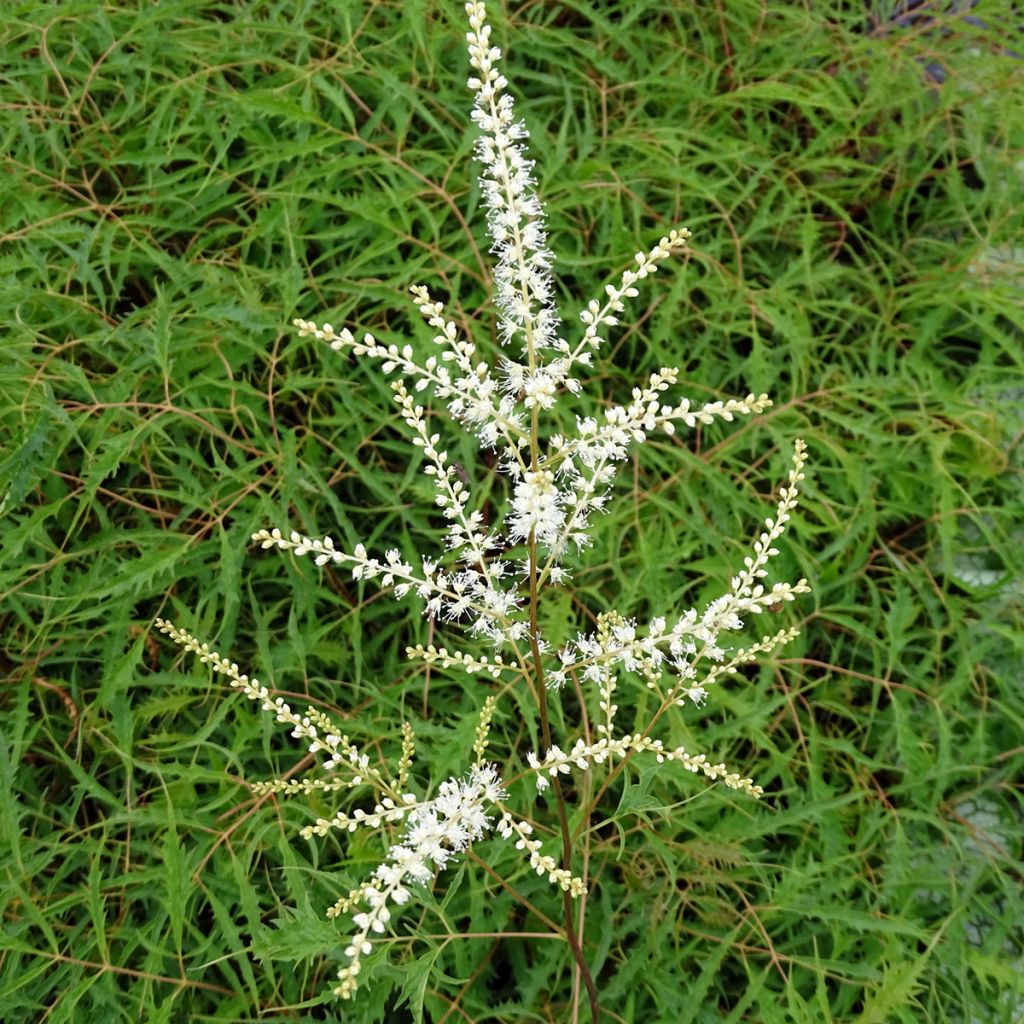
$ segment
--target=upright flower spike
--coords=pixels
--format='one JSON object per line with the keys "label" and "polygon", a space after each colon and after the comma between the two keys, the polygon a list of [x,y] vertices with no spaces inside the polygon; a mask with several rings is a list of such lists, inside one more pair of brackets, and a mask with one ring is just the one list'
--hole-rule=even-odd
{"label": "upright flower spike", "polygon": [[467,36],[470,64],[477,74],[469,78],[468,86],[476,93],[471,118],[483,134],[476,140],[475,157],[485,167],[481,182],[493,252],[499,258],[494,270],[496,305],[499,311],[499,335],[505,344],[518,340],[528,361],[525,375],[508,363],[510,376],[517,392],[536,373],[538,352],[550,348],[568,349],[557,337],[559,321],[554,305],[550,268],[554,257],[546,245],[547,236],[543,210],[534,189],[533,162],[527,158],[525,141],[530,137],[524,122],[515,119],[512,96],[504,91],[509,83],[496,67],[502,51],[490,44],[491,26],[487,23],[485,4],[469,2],[464,6],[471,26]]}
{"label": "upright flower spike", "polygon": [[[807,449],[797,440],[788,478],[772,512],[722,594],[701,607],[665,609],[646,622],[609,608],[597,614],[596,629],[579,633],[556,653],[541,636],[546,594],[570,581],[562,561],[589,546],[596,514],[610,502],[617,469],[653,436],[759,414],[772,404],[765,394],[695,403],[676,394],[679,370],[667,365],[632,387],[630,399],[621,405],[596,397],[562,429],[549,429],[547,415],[560,401],[577,401],[585,385],[573,375],[588,368],[640,285],[674,254],[684,250],[690,233],[684,227],[669,232],[585,306],[578,318],[583,328],[573,344],[561,337],[543,212],[526,148],[527,129],[515,116],[483,3],[466,3],[476,155],[492,253],[500,349],[488,362],[470,328],[457,326],[423,285],[409,290],[434,344],[425,359],[408,339],[389,341],[301,318],[294,322],[300,335],[374,364],[391,377],[402,423],[432,485],[446,537],[436,554],[403,554],[400,536],[376,554],[359,542],[346,551],[331,535],[312,537],[280,526],[258,530],[251,539],[262,547],[350,571],[353,579],[387,589],[422,606],[429,620],[458,623],[494,648],[489,653],[416,643],[405,654],[425,671],[452,674],[468,691],[476,721],[463,769],[453,776],[448,765],[429,782],[431,748],[420,749],[416,759],[411,722],[402,722],[400,750],[390,768],[382,751],[396,740],[358,747],[331,717],[312,706],[301,713],[195,637],[160,619],[156,626],[288,728],[302,755],[315,754],[322,774],[253,784],[267,798],[304,796],[318,802],[299,835],[311,841],[361,832],[379,833],[380,862],[354,888],[350,880],[326,914],[329,920],[351,915],[345,960],[332,991],[346,1000],[357,991],[365,958],[421,887],[441,881],[445,870],[477,842],[496,876],[508,859],[498,843],[525,856],[517,870],[530,870],[566,894],[567,900],[587,893],[586,871],[576,875],[563,789],[558,781],[577,773],[602,776],[579,791],[603,793],[633,759],[674,768],[758,800],[765,791],[742,773],[653,734],[676,717],[701,705],[742,667],[798,635],[787,627],[731,648],[728,638],[750,618],[809,591],[806,580],[765,582],[798,499]],[[443,440],[453,422],[493,451],[510,496],[504,508],[489,481],[483,499],[471,476],[454,459]],[[575,909],[564,905],[560,931],[588,991],[593,1020],[601,1018],[596,988],[576,933]],[[554,738],[551,721],[570,721],[569,705],[549,715],[567,682],[587,709],[584,723]],[[337,792],[349,798],[345,806],[322,814],[320,801]],[[560,858],[543,851],[545,840],[534,835],[563,837]],[[521,750],[519,736],[538,734],[542,749]],[[523,722],[524,709],[536,702],[537,719]],[[545,800],[554,799],[556,814],[545,818]]]}

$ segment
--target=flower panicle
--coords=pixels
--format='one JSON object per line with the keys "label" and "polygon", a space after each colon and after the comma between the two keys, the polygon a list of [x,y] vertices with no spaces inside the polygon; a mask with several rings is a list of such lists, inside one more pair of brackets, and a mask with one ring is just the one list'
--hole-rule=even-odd
{"label": "flower panicle", "polygon": [[[638,446],[660,436],[763,413],[772,403],[764,393],[700,403],[676,395],[681,370],[666,365],[636,384],[628,398],[545,434],[542,422],[559,401],[582,391],[577,371],[587,369],[645,280],[673,255],[687,251],[689,230],[672,229],[581,309],[575,343],[566,340],[555,304],[551,253],[524,121],[517,119],[483,2],[465,3],[476,158],[491,247],[499,356],[492,367],[479,351],[470,326],[417,283],[408,290],[435,346],[423,358],[409,341],[381,342],[371,333],[304,319],[293,320],[300,337],[311,337],[340,354],[375,363],[390,381],[398,411],[433,486],[435,508],[447,529],[441,554],[410,559],[396,546],[374,557],[361,542],[346,550],[332,538],[274,527],[251,534],[256,545],[305,557],[328,570],[345,568],[358,583],[372,582],[399,598],[418,597],[432,623],[455,622],[495,647],[491,654],[472,654],[429,643],[406,647],[406,655],[427,667],[478,675],[486,685],[498,684],[482,703],[466,775],[445,778],[432,796],[417,796],[413,772],[415,737],[411,723],[402,724],[401,752],[393,773],[384,774],[327,714],[312,706],[301,712],[205,644],[162,618],[156,626],[287,727],[328,772],[324,777],[284,778],[252,785],[257,796],[314,796],[366,787],[371,791],[361,806],[324,812],[299,832],[307,840],[371,829],[384,837],[384,859],[364,882],[339,897],[326,913],[331,920],[350,914],[352,925],[334,994],[351,999],[376,936],[385,936],[394,913],[478,841],[495,834],[521,852],[530,868],[573,898],[587,893],[586,877],[572,874],[568,844],[560,861],[546,853],[531,824],[505,807],[508,791],[490,757],[500,697],[513,688],[530,689],[539,700],[547,750],[526,754],[526,772],[541,793],[557,778],[607,765],[612,776],[634,755],[672,764],[758,800],[764,789],[726,765],[648,735],[662,715],[705,702],[714,684],[796,637],[796,629],[783,629],[730,652],[722,636],[742,628],[745,620],[810,591],[806,581],[768,583],[769,567],[799,499],[807,447],[798,439],[789,473],[742,566],[720,596],[705,606],[658,616],[643,624],[612,610],[599,615],[593,632],[579,634],[555,653],[539,629],[537,595],[570,579],[562,560],[589,545],[593,520],[607,508],[617,473]],[[495,512],[491,486],[477,488],[443,442],[429,400],[445,404],[451,419],[475,437],[509,484],[505,513]],[[550,737],[544,705],[570,679],[587,705],[595,729],[563,751]],[[619,734],[616,717],[630,678],[654,693],[658,706],[646,731]]]}
{"label": "flower panicle", "polygon": [[585,895],[588,890],[584,881],[559,865],[552,856],[541,853],[542,843],[532,837],[533,827],[527,822],[518,819],[505,810],[496,827],[500,835],[507,840],[515,840],[514,844],[516,849],[527,853],[530,866],[537,874],[546,876],[549,881],[575,898]]}
{"label": "flower panicle", "polygon": [[[444,869],[473,842],[482,839],[495,825],[487,812],[492,806],[499,805],[508,795],[493,764],[479,763],[471,768],[466,779],[450,778],[441,784],[436,797],[419,803],[412,797],[407,798],[403,806],[385,806],[361,817],[371,828],[405,817],[405,828],[401,839],[390,847],[386,860],[377,867],[370,880],[331,908],[330,916],[362,906],[352,919],[356,929],[344,951],[349,961],[339,971],[334,994],[343,999],[351,998],[356,991],[362,958],[371,952],[370,934],[384,934],[392,915],[391,905],[402,906],[411,899],[413,885],[430,883],[436,872]],[[339,826],[354,832],[361,822],[354,815]],[[335,825],[331,822],[323,822],[324,833]],[[309,833],[318,835],[317,825]]]}
{"label": "flower panicle", "polygon": [[187,651],[196,655],[201,663],[210,665],[214,671],[226,677],[232,687],[238,689],[247,697],[260,705],[261,709],[274,715],[277,722],[292,727],[291,737],[307,742],[307,751],[312,754],[324,756],[323,768],[333,770],[343,765],[352,772],[352,785],[358,785],[364,781],[384,791],[388,788],[378,771],[370,765],[369,760],[329,718],[317,709],[310,707],[302,714],[296,713],[282,696],[271,696],[271,691],[257,679],[241,672],[237,664],[225,658],[206,643],[179,629],[171,622],[158,617],[155,623],[158,629]]}
{"label": "flower panicle", "polygon": [[494,269],[495,304],[499,312],[498,334],[503,344],[519,341],[528,361],[525,371],[530,376],[536,370],[538,353],[545,349],[568,347],[558,337],[559,319],[555,310],[550,269],[554,258],[548,247],[544,212],[535,191],[534,162],[527,157],[526,142],[530,136],[524,122],[515,118],[513,98],[505,90],[509,82],[497,67],[502,52],[490,42],[491,30],[483,3],[471,2],[464,4],[469,23],[467,38],[470,65],[474,73],[466,83],[475,94],[471,118],[481,132],[475,146],[475,158],[484,167],[480,182],[487,214],[487,226],[497,263]]}
{"label": "flower panicle", "polygon": [[[678,615],[671,626],[663,615],[651,620],[645,632],[632,620],[618,620],[611,632],[579,635],[562,649],[559,666],[548,675],[549,684],[557,688],[574,672],[598,683],[613,664],[645,677],[648,687],[656,690],[665,670],[670,670],[676,680],[670,690],[698,705],[708,696],[706,686],[724,674],[731,674],[738,666],[793,639],[798,631],[784,630],[739,654],[725,666],[726,653],[719,643],[723,631],[736,631],[745,626],[741,614],[759,614],[811,591],[805,578],[793,583],[782,581],[766,586],[760,582],[767,574],[767,563],[780,552],[773,546],[784,532],[798,501],[806,457],[806,443],[798,439],[794,445],[794,459],[785,484],[780,489],[775,514],[765,519],[765,528],[754,541],[754,554],[744,558],[744,570],[731,579],[726,593],[710,602],[701,614],[693,607]],[[702,682],[697,683],[699,664],[706,659],[716,663]]]}
{"label": "flower panicle", "polygon": [[557,746],[552,746],[541,759],[535,752],[530,752],[527,757],[530,772],[534,774],[537,791],[544,792],[550,784],[550,780],[560,775],[568,775],[574,770],[586,771],[593,766],[613,762],[638,753],[653,753],[658,764],[676,762],[694,774],[701,773],[713,782],[722,781],[728,788],[743,792],[758,800],[765,791],[751,779],[729,770],[724,763],[713,763],[703,754],[691,754],[682,746],[671,749],[666,748],[661,740],[650,738],[642,734],[628,734],[620,737],[602,737],[591,744],[580,738],[569,751],[563,751]]}
{"label": "flower panicle", "polygon": [[339,549],[329,535],[321,539],[310,537],[293,530],[286,533],[279,528],[256,530],[251,539],[262,547],[291,551],[298,556],[313,555],[317,565],[350,565],[353,579],[379,581],[381,586],[393,588],[394,595],[401,600],[412,593],[424,600],[427,615],[432,618],[443,618],[449,621],[464,620],[472,634],[483,636],[498,644],[506,642],[514,644],[526,635],[527,625],[517,614],[522,603],[522,596],[516,588],[497,586],[494,581],[504,576],[505,568],[501,562],[489,562],[489,572],[481,572],[475,566],[446,572],[435,559],[422,555],[422,571],[415,570],[396,548],[386,549],[383,560],[369,555],[363,543],[357,543],[350,554]]}
{"label": "flower panicle", "polygon": [[419,660],[428,665],[437,665],[443,669],[458,668],[469,674],[477,673],[488,675],[493,679],[499,679],[504,672],[512,672],[522,675],[522,670],[519,666],[505,662],[500,654],[490,656],[483,654],[477,656],[459,651],[450,651],[445,647],[439,648],[432,644],[428,645],[417,644],[406,648],[406,656],[411,660]]}
{"label": "flower panicle", "polygon": [[619,315],[626,309],[623,300],[637,297],[639,293],[636,284],[657,271],[660,263],[686,248],[691,233],[687,227],[672,229],[667,236],[663,236],[648,253],[639,252],[634,255],[635,267],[624,271],[618,285],[606,285],[604,300],[592,299],[579,314],[579,320],[584,326],[583,337],[569,355],[558,361],[558,372],[564,378],[570,391],[576,391],[578,386],[567,376],[575,365],[591,366],[593,355],[606,340],[602,333],[604,328],[614,327],[619,324]]}

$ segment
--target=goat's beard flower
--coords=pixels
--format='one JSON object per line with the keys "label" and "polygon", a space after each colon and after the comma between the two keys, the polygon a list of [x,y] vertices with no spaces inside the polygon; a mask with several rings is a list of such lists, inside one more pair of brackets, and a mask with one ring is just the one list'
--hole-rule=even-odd
{"label": "goat's beard flower", "polygon": [[[162,619],[156,624],[282,724],[325,771],[319,776],[254,784],[259,793],[290,795],[370,790],[374,802],[318,819],[300,831],[306,839],[373,828],[386,837],[386,854],[365,881],[327,909],[328,918],[351,913],[353,929],[334,993],[351,998],[373,935],[386,934],[393,912],[476,842],[495,836],[527,857],[529,867],[574,898],[586,892],[586,881],[569,871],[570,847],[562,849],[563,864],[544,852],[530,824],[504,807],[510,795],[486,753],[501,694],[523,687],[538,701],[544,750],[524,752],[518,762],[539,792],[559,791],[558,778],[576,772],[616,772],[632,757],[654,758],[758,799],[762,788],[704,754],[667,746],[649,734],[663,714],[704,704],[720,681],[797,635],[787,628],[731,651],[725,637],[748,619],[808,591],[806,581],[766,583],[768,568],[797,501],[807,453],[797,440],[790,475],[742,567],[722,594],[704,606],[657,616],[644,623],[610,610],[599,615],[593,632],[580,633],[554,653],[538,631],[539,594],[570,579],[560,560],[590,544],[591,516],[607,505],[617,470],[650,436],[760,413],[772,403],[762,394],[695,404],[667,396],[679,379],[679,369],[665,366],[633,387],[629,402],[575,418],[575,431],[542,436],[542,415],[583,388],[572,373],[586,369],[645,278],[688,242],[686,228],[668,233],[578,314],[582,332],[571,342],[554,308],[550,252],[523,121],[516,120],[482,3],[466,3],[474,122],[482,133],[475,146],[495,268],[494,294],[501,345],[518,344],[522,362],[505,346],[494,370],[478,351],[473,335],[453,322],[422,285],[410,289],[418,310],[434,333],[432,354],[421,360],[410,343],[381,343],[372,335],[296,319],[298,333],[378,364],[385,375],[398,374],[391,386],[402,417],[435,490],[434,504],[446,522],[445,542],[439,555],[406,556],[396,537],[381,558],[372,556],[361,542],[344,551],[329,535],[318,539],[275,526],[252,535],[257,543],[350,571],[355,580],[421,601],[429,618],[457,622],[495,647],[489,655],[418,644],[406,653],[440,670],[472,673],[504,685],[483,702],[467,774],[442,781],[431,798],[417,796],[411,776],[415,736],[405,722],[395,771],[351,741],[340,723],[313,706],[301,713],[217,652]],[[486,449],[497,449],[497,469],[508,478],[512,494],[504,518],[474,506],[471,479],[445,448],[419,395],[431,396]],[[570,679],[588,703],[594,734],[553,742],[545,708]],[[621,732],[616,716],[630,683],[657,696],[656,712],[645,732]],[[523,703],[511,714],[518,729]],[[509,553],[526,545],[525,559]]]}

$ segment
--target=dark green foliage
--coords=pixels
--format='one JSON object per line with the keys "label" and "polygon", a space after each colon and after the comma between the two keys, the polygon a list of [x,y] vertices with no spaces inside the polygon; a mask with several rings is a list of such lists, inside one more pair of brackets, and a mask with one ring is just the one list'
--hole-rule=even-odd
{"label": "dark green foliage", "polygon": [[[256,801],[241,781],[290,773],[303,759],[287,737],[151,631],[156,614],[175,619],[281,691],[338,711],[357,742],[396,759],[405,717],[432,755],[431,781],[462,770],[485,685],[406,663],[404,644],[435,639],[416,607],[305,563],[247,550],[252,530],[275,524],[411,554],[437,543],[437,522],[384,381],[288,330],[292,316],[316,316],[431,346],[404,291],[424,282],[483,337],[491,323],[471,149],[461,3],[12,1],[3,6],[0,419],[0,780],[0,1018],[6,1021],[568,1021],[572,960],[559,940],[495,936],[550,931],[516,896],[558,919],[556,895],[495,839],[396,923],[403,942],[368,962],[363,997],[349,1008],[323,999],[346,935],[322,911],[380,860],[375,837],[307,843],[295,835],[323,806]],[[491,10],[548,209],[567,316],[673,225],[693,229],[693,254],[645,284],[631,326],[611,339],[596,390],[618,401],[643,372],[679,364],[692,398],[767,390],[777,405],[759,420],[653,443],[640,452],[550,628],[564,636],[612,604],[628,616],[680,610],[719,592],[767,510],[795,435],[810,443],[807,496],[783,547],[779,577],[808,576],[815,593],[777,618],[801,617],[802,637],[671,727],[672,737],[752,775],[768,792],[758,805],[676,772],[636,773],[606,796],[588,840],[587,949],[610,1021],[1011,1024],[1024,1014],[1022,899],[1024,428],[1024,60],[1003,4],[903,27],[869,19],[861,5],[571,1]],[[494,756],[512,765],[537,740],[505,704]],[[502,501],[484,456],[458,441],[455,456]],[[569,693],[554,717],[572,730],[579,710]],[[646,696],[623,686],[621,716]]]}

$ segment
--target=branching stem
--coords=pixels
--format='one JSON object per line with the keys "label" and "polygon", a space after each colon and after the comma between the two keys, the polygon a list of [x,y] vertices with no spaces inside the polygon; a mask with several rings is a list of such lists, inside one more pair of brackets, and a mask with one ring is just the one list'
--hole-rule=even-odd
{"label": "branching stem", "polygon": [[[529,544],[530,593],[529,598],[530,626],[530,640],[534,666],[542,740],[546,749],[550,749],[552,742],[542,657],[538,641],[538,564],[536,540],[532,535]],[[568,890],[563,890],[563,906],[566,937],[587,991],[592,1020],[596,1024],[600,1021],[600,1007],[596,987],[579,938],[576,931],[572,898]],[[552,780],[562,842],[562,866],[567,871],[571,871],[572,848],[572,837],[570,832],[565,798],[557,777]]]}

